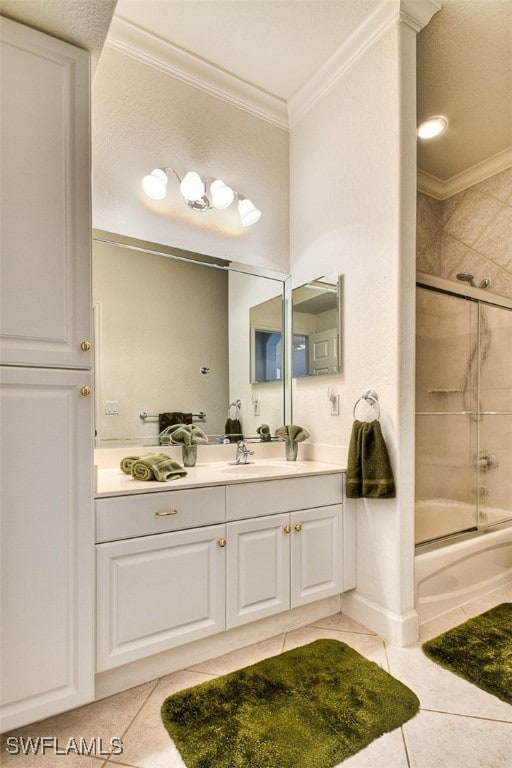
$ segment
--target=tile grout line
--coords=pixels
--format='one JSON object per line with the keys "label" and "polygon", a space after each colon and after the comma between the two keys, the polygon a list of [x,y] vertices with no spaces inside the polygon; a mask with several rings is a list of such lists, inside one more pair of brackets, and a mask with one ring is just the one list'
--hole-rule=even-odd
{"label": "tile grout line", "polygon": [[504,720],[506,719],[488,717],[476,715],[466,714],[424,707],[420,707],[420,711],[429,712],[437,714],[445,715],[475,720],[497,723],[508,724],[512,725],[512,720]]}
{"label": "tile grout line", "polygon": [[[400,728],[401,732],[404,749],[408,768],[411,768],[411,764],[408,747],[403,725]],[[421,711],[421,706],[420,708],[417,714]]]}
{"label": "tile grout line", "polygon": [[[147,695],[129,722],[127,726],[124,730],[121,735],[121,742],[123,741],[127,733],[142,710],[146,705],[149,699],[156,689],[161,678],[158,678],[153,681],[153,684],[150,689]],[[112,753],[107,759],[103,767],[101,768],[106,768],[107,766],[117,764],[112,759]],[[138,768],[140,767],[134,766],[134,768]]]}

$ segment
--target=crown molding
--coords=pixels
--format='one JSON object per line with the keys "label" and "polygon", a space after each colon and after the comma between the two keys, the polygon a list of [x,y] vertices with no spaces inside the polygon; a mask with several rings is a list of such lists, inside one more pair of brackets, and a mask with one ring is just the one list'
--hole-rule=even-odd
{"label": "crown molding", "polygon": [[115,16],[112,21],[106,41],[107,46],[178,79],[256,116],[284,130],[288,130],[288,117],[286,101],[252,85],[203,59],[156,36],[122,18]]}
{"label": "crown molding", "polygon": [[296,125],[315,104],[330,90],[336,81],[393,23],[400,21],[411,27],[415,32],[419,32],[442,6],[438,0],[383,0],[363,21],[325,63],[296,92],[288,102],[241,79],[180,47],[172,44],[119,16],[113,18],[106,41],[107,46],[244,110],[284,130]]}
{"label": "crown molding", "polygon": [[409,26],[417,33],[424,27],[441,7],[441,3],[436,0],[383,0],[364,20],[324,64],[314,74],[309,80],[304,83],[288,101],[289,124],[292,129],[312,108],[317,102],[325,96],[342,74],[352,66],[357,59],[361,56],[397,21],[403,22]]}
{"label": "crown molding", "polygon": [[417,33],[421,31],[430,21],[434,14],[438,12],[442,7],[442,3],[437,0],[400,0],[400,11],[399,16],[400,20],[412,28]]}
{"label": "crown molding", "polygon": [[512,146],[501,152],[444,181],[433,175],[419,169],[417,175],[417,186],[418,190],[438,200],[443,200],[476,184],[502,171],[512,167]]}
{"label": "crown molding", "polygon": [[337,80],[386,30],[398,17],[398,11],[394,3],[383,3],[378,5],[352,33],[346,40],[316,72],[293,95],[288,102],[289,127],[293,128],[312,108],[318,101],[322,99],[333,86]]}

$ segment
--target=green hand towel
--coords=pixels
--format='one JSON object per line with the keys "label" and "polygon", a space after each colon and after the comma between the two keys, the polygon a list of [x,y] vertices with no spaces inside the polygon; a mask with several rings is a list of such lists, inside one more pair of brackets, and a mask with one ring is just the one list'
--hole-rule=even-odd
{"label": "green hand towel", "polygon": [[276,436],[288,442],[301,442],[308,439],[310,437],[310,433],[304,428],[298,425],[284,425],[276,429]]}
{"label": "green hand towel", "polygon": [[168,429],[167,433],[170,437],[173,444],[182,444],[186,445],[199,444],[208,444],[208,438],[201,428],[194,425],[178,425]]}
{"label": "green hand towel", "polygon": [[150,455],[140,457],[132,466],[131,471],[133,478],[137,480],[148,481],[154,480],[163,482],[181,477],[187,475],[187,471],[179,464],[166,454],[148,454]]}
{"label": "green hand towel", "polygon": [[346,493],[348,498],[392,498],[396,496],[394,479],[388,453],[382,433],[379,421],[361,422],[356,420],[353,424],[349,447],[347,467]]}

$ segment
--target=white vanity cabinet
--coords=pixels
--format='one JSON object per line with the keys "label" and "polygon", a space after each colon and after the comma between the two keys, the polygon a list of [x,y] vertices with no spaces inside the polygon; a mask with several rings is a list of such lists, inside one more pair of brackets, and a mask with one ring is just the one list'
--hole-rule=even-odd
{"label": "white vanity cabinet", "polygon": [[109,669],[220,631],[225,628],[225,488],[216,486],[97,499],[96,504],[97,579],[97,672]]}
{"label": "white vanity cabinet", "polygon": [[89,53],[3,17],[0,21],[1,59],[1,268],[0,335],[2,423],[1,502],[2,579],[1,618],[2,632],[1,731],[15,728],[86,703],[94,698],[94,535],[92,465],[93,436],[91,366],[91,286]]}
{"label": "white vanity cabinet", "polygon": [[225,625],[225,558],[223,554],[226,533],[225,524],[169,533],[135,538],[97,546],[98,594],[97,598],[98,628],[97,671],[106,670],[221,631]]}
{"label": "white vanity cabinet", "polygon": [[97,603],[97,672],[104,672],[195,640],[343,592],[343,538],[342,473],[178,489],[104,497],[96,499]]}
{"label": "white vanity cabinet", "polygon": [[[227,528],[227,629],[231,628],[336,594],[342,591],[342,487],[341,474],[324,476],[260,482],[254,493],[249,494],[239,485],[229,486],[227,490],[228,518],[243,517],[249,511],[252,515],[275,511],[276,513],[229,522]],[[293,508],[305,503],[311,504],[311,508],[284,513],[279,512],[283,506]]]}

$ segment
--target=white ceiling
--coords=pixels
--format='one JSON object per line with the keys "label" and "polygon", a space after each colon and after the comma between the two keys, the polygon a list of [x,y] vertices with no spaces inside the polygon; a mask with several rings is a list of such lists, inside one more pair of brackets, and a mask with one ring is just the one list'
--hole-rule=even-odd
{"label": "white ceiling", "polygon": [[[186,55],[182,61],[195,68],[195,78],[205,67],[252,87],[285,107],[305,84],[316,86],[314,75],[328,62],[355,31],[386,0],[118,0],[111,31],[118,22],[143,35],[145,43],[148,39]],[[510,156],[503,151],[512,146],[512,0],[441,0],[443,7],[418,36],[418,117],[422,119],[431,114],[446,114],[450,123],[449,132],[429,144],[418,143],[418,168],[444,181],[500,153],[510,162]],[[94,60],[99,56],[116,0],[2,0],[2,13],[91,50]]]}

